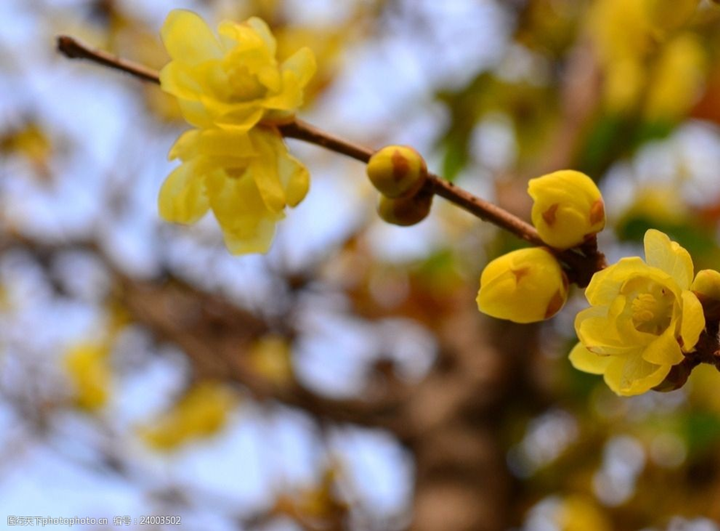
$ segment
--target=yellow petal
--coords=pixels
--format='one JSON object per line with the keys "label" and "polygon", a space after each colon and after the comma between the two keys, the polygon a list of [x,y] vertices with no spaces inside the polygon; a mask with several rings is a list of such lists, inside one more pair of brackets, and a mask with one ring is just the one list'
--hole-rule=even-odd
{"label": "yellow petal", "polygon": [[281,67],[282,71],[290,71],[294,73],[300,87],[305,87],[310,80],[316,73],[317,66],[314,54],[309,48],[305,47],[299,50],[283,62]]}
{"label": "yellow petal", "polygon": [[649,267],[638,257],[622,258],[618,263],[609,267],[599,272],[595,273],[585,292],[587,300],[594,306],[601,305],[609,305],[619,293],[623,283],[628,279],[639,274],[647,274]]}
{"label": "yellow petal", "polygon": [[611,362],[614,358],[610,356],[601,356],[591,352],[584,347],[582,343],[578,343],[572,350],[569,356],[570,361],[574,368],[587,373],[600,375],[604,373]]}
{"label": "yellow petal", "polygon": [[256,253],[264,253],[268,251],[272,242],[276,222],[284,217],[282,212],[274,213],[268,210],[261,197],[255,180],[246,175],[239,178],[230,178],[222,171],[216,171],[208,179],[208,193],[213,211],[222,229],[227,248],[233,254]]}
{"label": "yellow petal", "polygon": [[223,54],[217,39],[212,31],[201,17],[192,11],[181,9],[175,9],[169,13],[161,30],[161,34],[164,45],[172,59],[189,64],[195,64],[213,59],[220,59]]}
{"label": "yellow petal", "polygon": [[208,199],[205,192],[204,179],[195,173],[195,166],[191,163],[184,163],[175,169],[166,179],[161,188],[158,201],[160,216],[167,221],[190,224],[199,220],[207,211],[209,206]]}
{"label": "yellow petal", "polygon": [[188,160],[200,156],[221,158],[225,161],[235,159],[245,160],[257,156],[256,152],[250,136],[246,132],[230,131],[216,128],[212,129],[190,130],[181,135],[171,149],[169,155],[170,160],[177,158]]}
{"label": "yellow petal", "polygon": [[265,205],[268,209],[274,212],[282,211],[286,207],[285,191],[279,175],[278,160],[286,156],[287,152],[282,140],[277,134],[257,129],[252,132],[252,139],[260,156],[251,162],[250,172],[256,184]]}
{"label": "yellow petal", "polygon": [[696,295],[687,290],[682,292],[682,307],[681,328],[680,332],[683,343],[683,349],[686,353],[692,351],[698,341],[700,335],[705,327],[705,319],[702,306]]}
{"label": "yellow petal", "polygon": [[657,365],[676,365],[685,359],[675,336],[675,326],[671,325],[665,331],[646,347],[642,354],[644,360]]}
{"label": "yellow petal", "polygon": [[194,101],[181,99],[177,99],[183,117],[188,123],[196,127],[201,128],[211,127],[213,123],[212,117],[203,104],[199,101]]}
{"label": "yellow petal", "polygon": [[[617,315],[610,314],[606,306],[590,307],[578,313],[575,320],[575,327],[578,337],[586,348],[597,354],[608,355],[621,355],[638,350],[638,343],[620,333],[616,325]],[[624,303],[624,297],[620,296],[615,300]]]}
{"label": "yellow petal", "polygon": [[252,17],[247,20],[247,23],[264,42],[271,56],[275,56],[277,48],[276,41],[267,24],[261,19],[257,17]]}
{"label": "yellow petal", "polygon": [[608,386],[617,394],[623,396],[631,396],[644,393],[661,383],[670,371],[672,365],[656,365],[643,360],[639,354],[621,357],[613,357],[604,374],[604,379]]}
{"label": "yellow petal", "polygon": [[644,239],[645,254],[648,265],[658,268],[670,275],[682,290],[689,289],[693,276],[693,265],[692,260],[688,252],[678,244],[674,242],[665,234],[654,229],[649,229],[646,233]]}
{"label": "yellow petal", "polygon": [[310,183],[310,174],[306,168],[299,160],[288,154],[278,159],[280,177],[285,189],[287,204],[292,207],[297,206],[305,197],[309,189]]}
{"label": "yellow petal", "polygon": [[171,61],[161,69],[159,77],[162,90],[178,98],[189,100],[198,100],[203,89],[197,78],[193,69],[184,63],[180,63],[175,61]]}
{"label": "yellow petal", "polygon": [[201,131],[196,129],[193,129],[183,132],[170,149],[167,159],[171,161],[177,158],[184,160],[188,160],[197,155],[197,151],[196,147],[201,135]]}

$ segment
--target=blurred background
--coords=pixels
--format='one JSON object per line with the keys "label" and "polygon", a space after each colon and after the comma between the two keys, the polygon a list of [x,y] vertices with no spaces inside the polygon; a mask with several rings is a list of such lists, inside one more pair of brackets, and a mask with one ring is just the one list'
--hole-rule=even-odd
{"label": "blurred background", "polygon": [[[572,319],[585,302],[578,288],[561,315],[541,325],[516,325],[479,315],[475,301],[480,271],[489,260],[522,244],[437,198],[430,218],[410,229],[386,225],[375,214],[377,198],[359,163],[296,141],[287,142],[312,173],[309,197],[282,222],[269,255],[231,257],[211,215],[193,227],[169,226],[158,218],[156,200],[160,184],[173,167],[166,153],[185,125],[173,100],[155,87],[98,66],[64,59],[54,51],[54,37],[61,32],[156,69],[168,61],[158,35],[169,9],[193,8],[212,24],[260,15],[273,27],[282,57],[310,45],[320,64],[300,117],[332,133],[375,148],[391,143],[412,145],[427,158],[431,170],[527,219],[530,212],[526,180],[557,169],[576,168],[595,178],[604,193],[609,224],[599,240],[610,261],[641,252],[641,237],[649,226],[665,231],[692,253],[697,268],[717,268],[720,257],[720,6],[704,1],[604,0],[1,0],[0,16],[0,522],[11,516],[91,517],[110,521],[83,529],[291,530],[596,531],[627,530],[713,531],[720,527],[720,377],[711,366],[699,366],[681,390],[619,399],[596,377],[573,370],[566,357],[575,340]],[[143,515],[180,516],[182,525],[139,525]]]}

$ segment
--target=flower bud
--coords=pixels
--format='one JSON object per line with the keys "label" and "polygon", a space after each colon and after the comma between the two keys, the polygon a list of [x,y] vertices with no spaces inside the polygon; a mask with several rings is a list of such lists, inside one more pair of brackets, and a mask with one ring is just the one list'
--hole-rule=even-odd
{"label": "flower bud", "polygon": [[603,229],[605,225],[604,204],[599,189],[589,177],[577,171],[565,170],[552,173],[529,181],[528,192],[534,201],[531,215],[533,223],[543,241],[552,247],[563,250],[579,245]]}
{"label": "flower bud", "polygon": [[415,195],[409,197],[391,198],[381,195],[378,206],[378,215],[385,221],[391,224],[402,226],[410,226],[418,223],[427,217],[431,209],[433,195],[431,192],[421,191]]}
{"label": "flower bud", "polygon": [[690,288],[700,299],[720,301],[720,273],[714,270],[705,269],[698,272]]}
{"label": "flower bud", "polygon": [[378,151],[373,155],[368,163],[366,171],[369,178],[377,190],[387,197],[394,198],[412,196],[421,188],[427,178],[427,169],[425,161],[419,153],[409,146],[387,146]]}
{"label": "flower bud", "polygon": [[568,294],[568,280],[557,261],[546,248],[529,248],[511,252],[496,259],[488,264],[481,275],[480,288],[477,299],[478,307],[480,311],[494,317],[520,323],[530,323],[545,320],[556,314],[565,304]]}

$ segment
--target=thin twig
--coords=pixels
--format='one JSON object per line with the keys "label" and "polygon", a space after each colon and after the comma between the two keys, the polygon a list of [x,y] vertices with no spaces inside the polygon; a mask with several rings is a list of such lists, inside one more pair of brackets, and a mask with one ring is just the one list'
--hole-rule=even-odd
{"label": "thin twig", "polygon": [[[483,220],[492,223],[501,228],[534,245],[545,245],[534,227],[500,207],[482,199],[434,174],[430,174],[426,185],[432,193],[442,197]],[[68,58],[77,59],[85,59],[132,75],[142,80],[158,84],[160,83],[158,72],[136,63],[90,47],[71,37],[62,35],[57,38],[57,50]],[[297,139],[320,146],[363,162],[367,163],[374,152],[372,149],[352,143],[332,135],[300,120],[296,119],[288,123],[277,125],[278,129],[284,137]],[[570,267],[574,274],[572,280],[584,286],[593,272],[604,267],[604,259],[600,253],[586,257],[570,251],[553,251],[557,257]]]}

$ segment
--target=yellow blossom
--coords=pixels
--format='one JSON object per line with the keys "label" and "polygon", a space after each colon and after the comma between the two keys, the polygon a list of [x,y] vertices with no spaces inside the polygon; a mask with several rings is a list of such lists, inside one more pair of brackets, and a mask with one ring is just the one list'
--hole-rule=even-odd
{"label": "yellow blossom", "polygon": [[75,401],[79,407],[89,410],[95,410],[105,405],[108,399],[112,380],[112,374],[109,359],[109,350],[106,344],[88,342],[75,345],[66,352],[63,362],[73,388]]}
{"label": "yellow blossom", "polygon": [[256,341],[251,347],[248,353],[248,363],[253,370],[275,384],[282,385],[286,384],[292,381],[293,377],[293,372],[291,358],[291,348],[287,340],[281,337],[275,336],[266,336]]}
{"label": "yellow blossom", "polygon": [[592,179],[577,171],[565,170],[552,173],[529,181],[528,192],[533,199],[532,221],[544,242],[557,249],[567,249],[580,244],[603,229],[605,225],[604,204],[599,190]]}
{"label": "yellow blossom", "polygon": [[190,224],[200,219],[210,208],[222,228],[226,245],[232,254],[266,252],[271,245],[277,221],[283,218],[285,206],[296,206],[306,195],[309,185],[309,174],[303,165],[289,154],[279,134],[270,128],[258,127],[246,132],[213,128],[188,131],[181,136],[170,151],[169,159],[179,158],[182,162],[167,178],[160,191],[159,200],[160,215],[167,221]]}
{"label": "yellow blossom", "polygon": [[520,323],[538,322],[553,316],[563,307],[567,299],[568,289],[568,281],[558,262],[546,248],[529,248],[511,252],[494,260],[487,265],[481,276],[477,301],[480,311],[496,318],[505,319]]}
{"label": "yellow blossom", "polygon": [[366,170],[368,176],[375,188],[388,198],[394,198],[411,196],[420,189],[427,178],[427,169],[425,161],[419,153],[409,146],[393,146],[385,147],[374,153],[368,163]]}
{"label": "yellow blossom", "polygon": [[595,274],[586,290],[586,295],[591,307],[579,313],[574,323],[580,342],[571,352],[570,361],[577,369],[594,374],[602,374],[609,387],[617,394],[627,396],[644,393],[662,382],[673,366],[683,361],[683,353],[693,350],[705,325],[703,310],[697,296],[690,291],[693,274],[693,265],[689,253],[666,235],[656,230],[648,230],[644,240],[646,263],[638,257],[623,258],[618,263]]}
{"label": "yellow blossom", "polygon": [[649,78],[648,94],[645,109],[645,114],[647,118],[657,121],[675,121],[683,117],[697,100],[701,92],[705,77],[705,54],[701,43],[693,35],[682,35],[667,43],[658,59],[658,61]]}
{"label": "yellow blossom", "polygon": [[602,511],[597,504],[593,502],[591,498],[584,496],[575,494],[563,498],[555,517],[558,531],[610,531],[612,527],[607,517]]}
{"label": "yellow blossom", "polygon": [[701,0],[645,0],[645,7],[648,18],[652,25],[660,32],[666,32],[674,30],[683,26],[692,18]]}
{"label": "yellow blossom", "polygon": [[141,428],[138,433],[150,446],[160,450],[173,450],[190,441],[212,436],[221,430],[227,423],[228,412],[235,406],[237,400],[233,392],[226,386],[213,382],[202,382],[194,386],[168,411],[152,422],[152,424]]}
{"label": "yellow blossom", "polygon": [[196,13],[179,9],[170,12],[161,30],[163,42],[172,60],[161,70],[160,77],[162,89],[177,97],[185,119],[194,126],[203,128],[215,125],[238,131],[247,131],[260,122],[267,124],[285,121],[292,116],[303,101],[303,90],[316,71],[314,55],[307,47],[301,49],[281,63],[276,60],[276,41],[265,22],[255,16],[240,24],[229,21],[222,21],[218,28],[219,38]]}

